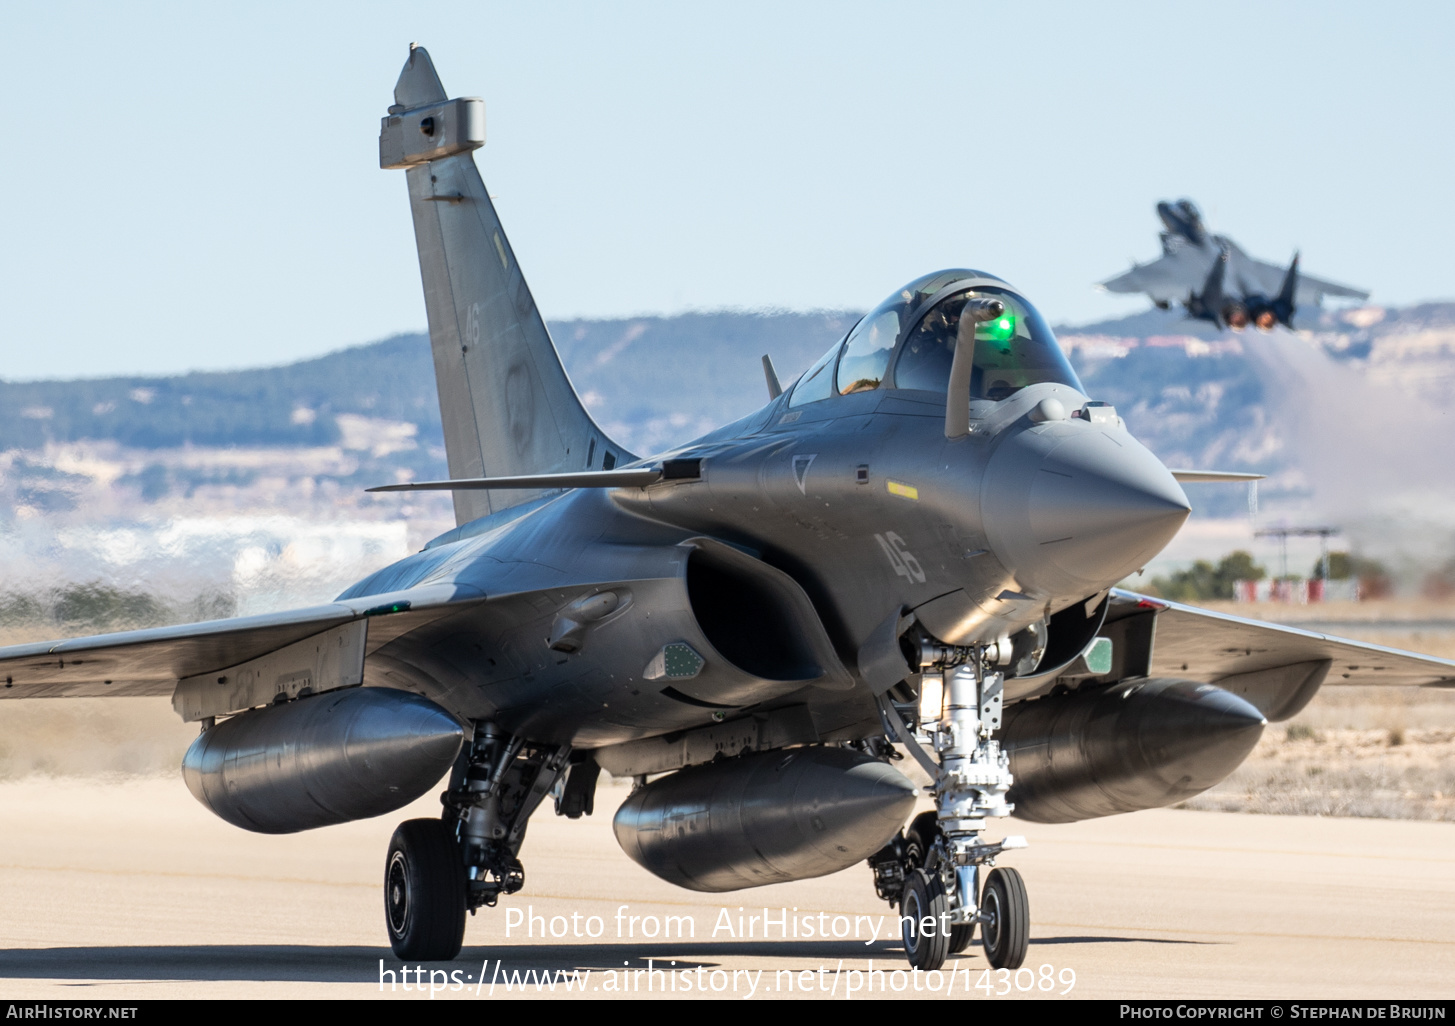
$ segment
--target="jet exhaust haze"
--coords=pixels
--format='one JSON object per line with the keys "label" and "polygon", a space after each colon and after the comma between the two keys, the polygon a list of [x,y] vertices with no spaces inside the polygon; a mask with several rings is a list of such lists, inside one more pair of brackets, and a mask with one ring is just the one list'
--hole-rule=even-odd
{"label": "jet exhaust haze", "polygon": [[1417,584],[1421,567],[1448,559],[1455,546],[1455,446],[1450,413],[1407,388],[1382,382],[1339,362],[1307,338],[1276,332],[1245,350],[1261,369],[1267,395],[1279,399],[1268,404],[1286,448],[1298,454],[1299,483],[1311,492],[1307,517],[1341,527],[1351,544],[1360,551],[1387,560]]}

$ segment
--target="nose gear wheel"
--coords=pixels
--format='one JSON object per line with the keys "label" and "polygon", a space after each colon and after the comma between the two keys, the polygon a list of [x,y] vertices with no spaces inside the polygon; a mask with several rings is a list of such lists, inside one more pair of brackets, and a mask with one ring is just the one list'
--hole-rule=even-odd
{"label": "nose gear wheel", "polygon": [[[939,855],[934,849],[942,840],[936,813],[932,811],[917,815],[905,831],[904,858],[907,873],[926,866],[929,860]],[[957,954],[966,950],[974,938],[975,922],[952,922],[950,926],[948,953]],[[947,891],[951,888],[941,888]]]}
{"label": "nose gear wheel", "polygon": [[[949,699],[949,718],[922,724],[936,760],[906,724],[904,714],[887,693],[879,698],[886,734],[902,743],[931,776],[936,809],[916,817],[902,834],[870,859],[879,896],[899,905],[906,956],[915,969],[939,969],[950,954],[963,952],[972,941],[976,924],[980,922],[986,957],[993,968],[1019,968],[1025,958],[1029,932],[1028,900],[1022,876],[1013,869],[994,869],[982,877],[1004,850],[1025,847],[1024,837],[1008,837],[990,844],[983,839],[986,817],[1007,817],[1014,808],[1005,799],[1012,782],[1008,759],[993,736],[1001,723],[1003,676],[987,672],[982,651],[936,648],[936,666],[943,671]],[[937,929],[930,932],[925,916],[935,917]]]}
{"label": "nose gear wheel", "polygon": [[900,907],[902,936],[906,955],[912,967],[928,971],[941,968],[947,958],[949,941],[948,932],[949,904],[939,873],[927,874],[922,870],[915,870],[907,879]]}
{"label": "nose gear wheel", "polygon": [[1024,961],[1028,944],[1029,920],[1027,893],[1020,875],[1014,868],[995,868],[989,875],[981,901],[981,907],[987,918],[982,928],[982,940],[988,961],[996,968],[1019,969]]}

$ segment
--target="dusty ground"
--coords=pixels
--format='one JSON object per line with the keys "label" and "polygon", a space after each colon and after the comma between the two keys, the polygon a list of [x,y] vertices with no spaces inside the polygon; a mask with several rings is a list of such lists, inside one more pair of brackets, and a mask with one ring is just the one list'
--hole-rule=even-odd
{"label": "dusty ground", "polygon": [[1238,812],[1455,821],[1455,729],[1315,729],[1295,722],[1292,726],[1272,725],[1246,762],[1221,784],[1184,804],[1185,808]]}
{"label": "dusty ground", "polygon": [[[546,970],[575,974],[590,996],[628,995],[694,997],[794,996],[826,999],[947,996],[992,1001],[981,987],[1016,995],[1122,998],[1442,998],[1455,989],[1455,826],[1446,823],[1369,821],[1161,810],[1065,826],[1008,823],[1032,845],[1002,861],[1021,870],[1029,885],[1033,938],[1025,968],[1019,975],[988,973],[978,944],[935,977],[906,974],[888,907],[876,900],[863,865],[826,878],[721,895],[689,893],[657,880],[627,860],[610,834],[610,814],[627,789],[603,788],[596,816],[572,823],[541,810],[523,849],[527,889],[470,920],[461,960],[437,965],[442,998],[502,999],[515,974]],[[34,779],[0,784],[0,993],[9,998],[387,997],[429,1001],[430,994],[399,988],[401,968],[383,943],[381,881],[388,836],[400,819],[438,813],[432,798],[392,816],[294,835],[262,836],[234,829],[203,810],[176,779],[114,783]],[[738,920],[766,909],[848,934],[837,938],[737,936]],[[666,916],[679,916],[685,936],[660,937]],[[572,931],[572,916],[600,938],[543,936]],[[530,985],[525,996],[569,996],[554,974],[555,993]]]}

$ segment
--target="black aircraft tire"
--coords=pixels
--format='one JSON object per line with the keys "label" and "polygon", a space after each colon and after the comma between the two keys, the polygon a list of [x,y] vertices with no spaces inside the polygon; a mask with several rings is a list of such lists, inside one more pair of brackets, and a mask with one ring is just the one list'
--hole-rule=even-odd
{"label": "black aircraft tire", "polygon": [[937,814],[932,810],[916,816],[905,831],[906,878],[911,870],[924,867],[926,856],[939,834]]}
{"label": "black aircraft tire", "polygon": [[466,917],[466,890],[464,867],[455,838],[441,819],[418,819],[403,822],[393,834],[386,859],[385,898],[386,925],[395,956],[406,961],[443,961],[455,959],[462,948]]}
{"label": "black aircraft tire", "polygon": [[[905,832],[906,876],[912,870],[924,867],[926,855],[938,838],[940,831],[937,815],[934,811],[927,811],[915,817]],[[974,923],[958,923],[952,925],[948,949],[950,953],[960,953],[966,950],[973,940],[975,928]]]}
{"label": "black aircraft tire", "polygon": [[970,945],[974,937],[975,923],[954,923],[951,928],[948,950],[952,955],[964,952]]}
{"label": "black aircraft tire", "polygon": [[[907,877],[900,907],[902,935],[906,956],[912,967],[927,971],[940,969],[948,957],[950,937],[943,928],[949,905],[938,874],[928,875],[922,870],[917,869]],[[918,927],[926,917],[933,919],[933,930],[921,931]]]}
{"label": "black aircraft tire", "polygon": [[1027,951],[1029,931],[1029,913],[1027,892],[1021,875],[1014,868],[996,868],[989,874],[981,900],[981,911],[992,918],[982,926],[982,939],[987,959],[993,968],[1020,969]]}

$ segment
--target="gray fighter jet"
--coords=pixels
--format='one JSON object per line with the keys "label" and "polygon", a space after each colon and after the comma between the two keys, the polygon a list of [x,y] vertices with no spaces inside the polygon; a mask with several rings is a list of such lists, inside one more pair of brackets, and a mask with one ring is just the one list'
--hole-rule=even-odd
{"label": "gray fighter jet", "polygon": [[[642,457],[617,444],[591,419],[568,380],[473,160],[485,136],[481,101],[448,98],[424,49],[412,49],[380,133],[381,165],[404,170],[414,220],[452,479],[385,487],[452,490],[458,526],[318,608],[0,649],[3,697],[169,695],[179,716],[202,727],[182,766],[187,787],[209,810],[244,829],[279,834],[389,813],[447,778],[440,817],[403,822],[386,853],[385,926],[396,954],[410,961],[456,957],[469,913],[525,886],[522,853],[529,817],[549,795],[563,816],[591,815],[600,771],[637,780],[613,821],[622,848],[648,871],[689,889],[725,891],[824,875],[867,861],[865,884],[897,908],[909,962],[934,969],[980,932],[991,966],[1018,967],[1026,953],[1030,909],[1022,876],[997,862],[1026,841],[993,830],[997,818],[1060,822],[1170,805],[1217,783],[1246,756],[1268,721],[1292,717],[1323,684],[1451,685],[1455,662],[1202,611],[1116,589],[1174,536],[1190,511],[1178,480],[1235,480],[1247,475],[1169,470],[1131,436],[1113,408],[1088,396],[1035,306],[1004,280],[969,268],[930,273],[895,291],[787,389],[765,360],[771,400],[756,412],[673,451]],[[935,809],[911,820],[916,788],[894,765],[908,753],[930,776]]]}
{"label": "gray fighter jet", "polygon": [[1116,293],[1146,293],[1159,309],[1167,309],[1174,303],[1182,303],[1191,317],[1238,330],[1251,324],[1266,332],[1279,323],[1290,328],[1297,307],[1320,306],[1325,296],[1363,300],[1370,296],[1367,292],[1299,273],[1297,253],[1287,269],[1252,258],[1227,236],[1208,234],[1196,205],[1185,198],[1175,203],[1159,202],[1156,209],[1165,229],[1160,233],[1163,255],[1158,259],[1100,283],[1098,287]]}

